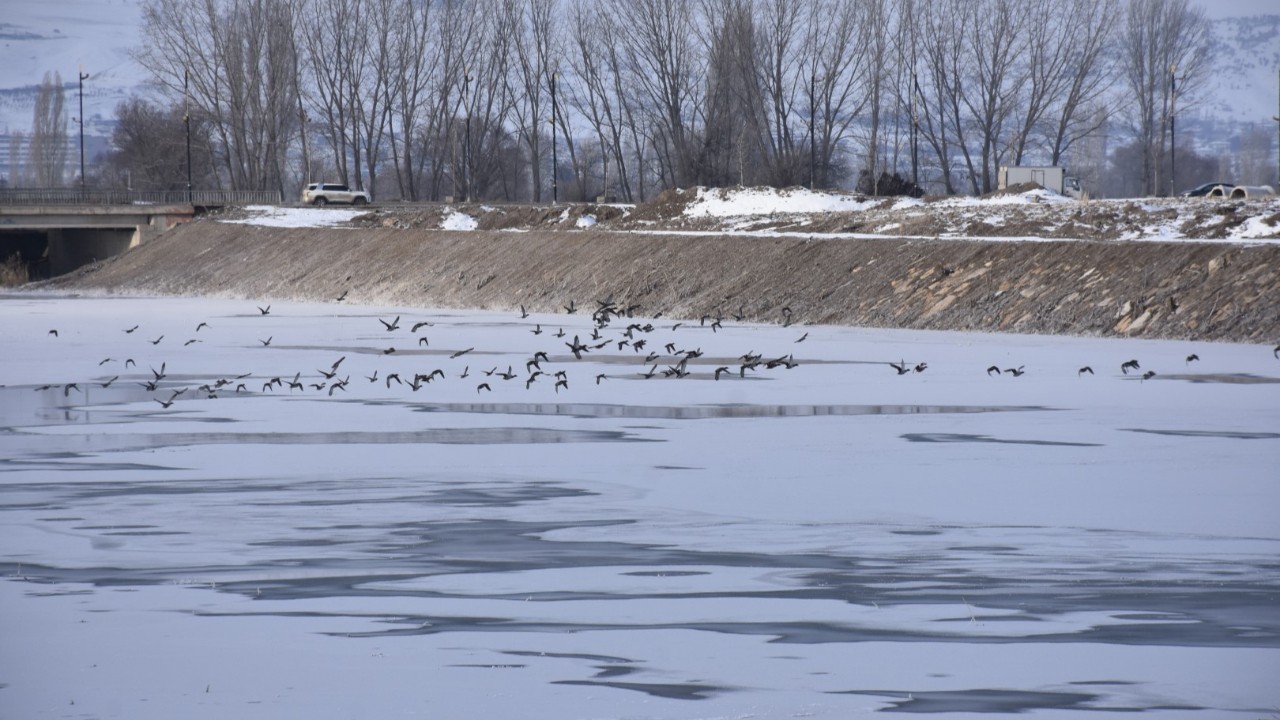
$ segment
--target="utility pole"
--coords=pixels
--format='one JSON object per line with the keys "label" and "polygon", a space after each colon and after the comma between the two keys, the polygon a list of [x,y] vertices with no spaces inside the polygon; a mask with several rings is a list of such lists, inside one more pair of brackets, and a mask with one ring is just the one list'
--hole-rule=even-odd
{"label": "utility pole", "polygon": [[[1277,185],[1277,190],[1280,191],[1280,114],[1273,116],[1273,120],[1277,122],[1277,177],[1276,181]],[[1277,94],[1278,104],[1278,111],[1280,111],[1280,70],[1278,70],[1278,90]]]}
{"label": "utility pole", "polygon": [[463,197],[465,202],[471,202],[471,179],[473,159],[471,149],[471,103],[469,87],[472,78],[468,69],[464,78],[465,123],[464,134],[463,169]]}
{"label": "utility pole", "polygon": [[84,137],[83,87],[84,80],[89,78],[89,74],[83,72],[83,66],[80,66],[78,71],[79,85],[79,117],[77,121],[79,128],[80,181],[80,187],[82,194],[85,192],[85,160]]}
{"label": "utility pole", "polygon": [[550,89],[552,104],[552,115],[551,119],[552,129],[552,146],[553,158],[552,177],[553,205],[558,204],[558,189],[557,172],[558,168],[557,145],[557,130],[558,110],[556,88],[557,73],[553,72],[550,81]]}
{"label": "utility pole", "polygon": [[186,177],[187,203],[193,204],[193,196],[191,146],[191,131],[189,97],[189,71],[184,68],[184,115],[183,119],[185,128],[186,140]]}
{"label": "utility pole", "polygon": [[911,100],[910,112],[911,116],[910,141],[912,161],[912,183],[914,187],[919,188],[918,167],[918,143],[919,125],[918,116],[916,108],[916,97],[920,92],[917,76],[913,68],[912,76],[913,90],[910,94]]}
{"label": "utility pole", "polygon": [[1176,66],[1171,64],[1169,68],[1170,76],[1170,105],[1169,118],[1170,140],[1170,155],[1171,167],[1169,183],[1169,197],[1174,197],[1176,193],[1176,143],[1175,122],[1176,114],[1175,110],[1176,96]]}
{"label": "utility pole", "polygon": [[816,166],[816,63],[811,67],[810,100],[810,179],[809,185],[811,190],[815,189]]}

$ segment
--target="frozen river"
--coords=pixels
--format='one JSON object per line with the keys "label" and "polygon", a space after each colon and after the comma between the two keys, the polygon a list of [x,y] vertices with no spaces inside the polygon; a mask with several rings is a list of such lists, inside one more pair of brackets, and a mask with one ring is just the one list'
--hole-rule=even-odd
{"label": "frozen river", "polygon": [[1265,718],[1280,713],[1280,361],[1268,346],[865,330],[655,318],[657,307],[593,322],[594,299],[578,297],[576,313],[533,314],[217,300],[0,296],[0,718],[839,718],[884,711],[949,713],[950,718],[1026,711],[1037,717]]}

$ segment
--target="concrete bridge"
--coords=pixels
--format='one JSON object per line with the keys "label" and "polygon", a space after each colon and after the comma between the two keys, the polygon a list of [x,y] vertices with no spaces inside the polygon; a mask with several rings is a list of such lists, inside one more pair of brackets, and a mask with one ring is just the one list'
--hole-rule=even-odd
{"label": "concrete bridge", "polygon": [[282,195],[277,191],[221,191],[213,190],[147,191],[58,188],[0,188],[0,264],[17,254],[26,267],[32,280],[64,274],[91,262],[108,258],[145,242],[211,208],[250,204],[280,204]]}
{"label": "concrete bridge", "polygon": [[79,205],[0,205],[0,263],[17,253],[28,266],[32,279],[60,275],[97,260],[103,260],[146,242],[178,224],[191,220],[197,209],[189,204],[99,206]]}

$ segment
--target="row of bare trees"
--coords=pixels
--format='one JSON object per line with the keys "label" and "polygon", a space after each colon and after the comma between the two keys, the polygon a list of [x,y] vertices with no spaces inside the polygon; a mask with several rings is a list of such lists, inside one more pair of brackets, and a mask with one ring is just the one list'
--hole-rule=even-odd
{"label": "row of bare trees", "polygon": [[1156,193],[1176,111],[1192,101],[1207,72],[1208,20],[1185,0],[279,0],[144,0],[146,44],[139,56],[174,103],[188,103],[211,135],[216,181],[233,188],[294,190],[300,181],[340,181],[373,190],[382,198],[439,199],[445,196],[497,199],[589,198],[601,193],[639,201],[669,186],[745,184],[847,186],[857,172],[874,179],[894,172],[947,193],[991,191],[999,164],[1068,163],[1077,144],[1122,116],[1144,149],[1144,193]]}

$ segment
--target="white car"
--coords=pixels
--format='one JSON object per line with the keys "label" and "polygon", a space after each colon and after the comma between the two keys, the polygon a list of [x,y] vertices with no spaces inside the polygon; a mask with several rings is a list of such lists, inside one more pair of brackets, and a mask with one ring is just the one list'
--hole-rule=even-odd
{"label": "white car", "polygon": [[310,204],[321,206],[331,203],[344,203],[359,206],[370,202],[371,198],[368,192],[361,190],[352,190],[346,184],[324,183],[311,183],[304,188],[301,198],[302,204]]}

